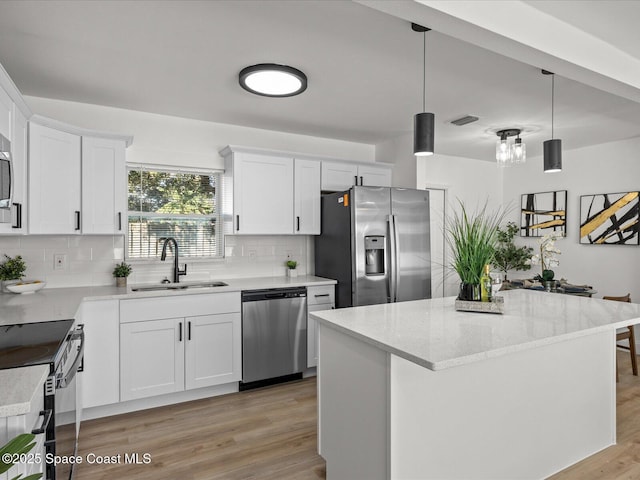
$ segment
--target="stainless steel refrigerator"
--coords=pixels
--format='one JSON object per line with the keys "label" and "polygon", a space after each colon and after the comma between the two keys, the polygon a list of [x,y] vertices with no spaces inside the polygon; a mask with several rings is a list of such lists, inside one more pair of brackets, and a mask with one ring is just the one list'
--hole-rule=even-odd
{"label": "stainless steel refrigerator", "polygon": [[429,191],[397,188],[356,186],[347,191],[323,195],[321,210],[321,235],[315,237],[315,275],[337,279],[336,304],[337,308],[431,298],[430,226],[429,217]]}

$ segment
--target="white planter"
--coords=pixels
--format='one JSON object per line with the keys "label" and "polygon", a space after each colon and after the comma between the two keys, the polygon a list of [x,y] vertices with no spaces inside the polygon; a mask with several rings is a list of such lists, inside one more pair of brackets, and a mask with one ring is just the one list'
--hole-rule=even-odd
{"label": "white planter", "polygon": [[8,285],[12,285],[17,283],[21,280],[9,280],[5,281],[2,281],[1,284],[1,288],[0,292],[7,293],[12,293],[6,288]]}
{"label": "white planter", "polygon": [[288,269],[287,272],[288,277],[293,278],[298,276],[298,273],[296,269]]}

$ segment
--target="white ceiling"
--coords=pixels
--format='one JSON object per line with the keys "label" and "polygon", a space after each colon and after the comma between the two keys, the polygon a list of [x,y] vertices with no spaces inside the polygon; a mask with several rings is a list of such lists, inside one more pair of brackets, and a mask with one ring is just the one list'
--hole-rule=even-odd
{"label": "white ceiling", "polygon": [[[412,31],[408,21],[347,0],[301,1],[28,1],[1,0],[0,5],[0,61],[23,94],[88,103],[322,137],[374,144],[412,132],[414,114],[422,110],[422,35]],[[550,137],[550,78],[540,74],[540,65],[528,65],[434,31],[427,34],[427,109],[436,113],[436,153],[492,160],[497,128],[522,128],[529,155],[540,155],[542,142]],[[556,138],[562,138],[566,150],[640,135],[640,104],[558,76],[556,80]],[[639,2],[551,1],[527,1],[537,9],[587,31],[637,57],[640,34],[632,19],[640,18]],[[287,64],[304,70],[310,81],[306,93],[296,97],[278,99],[253,96],[239,87],[236,76],[244,66],[268,62]],[[465,114],[477,115],[480,121],[460,128],[447,123]],[[606,26],[616,18],[620,23]]]}

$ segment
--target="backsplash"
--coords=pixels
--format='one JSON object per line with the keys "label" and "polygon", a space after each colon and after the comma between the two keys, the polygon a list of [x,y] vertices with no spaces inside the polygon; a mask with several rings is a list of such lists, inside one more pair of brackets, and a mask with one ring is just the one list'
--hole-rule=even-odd
{"label": "backsplash", "polygon": [[[81,286],[115,285],[112,273],[115,264],[124,259],[124,236],[91,236],[35,235],[0,237],[0,260],[4,259],[4,253],[10,256],[21,255],[27,264],[26,278],[44,280],[50,288]],[[288,257],[298,261],[298,271],[300,276],[313,272],[313,236],[226,236],[225,241],[225,258],[208,261],[180,258],[180,265],[187,262],[189,274],[180,281],[198,281],[214,279],[273,276],[284,276],[286,272],[285,262]],[[173,260],[171,256],[164,262],[132,262],[133,270],[128,284],[160,282],[165,276],[171,279]],[[54,269],[54,260],[56,255],[65,255],[62,269]]]}

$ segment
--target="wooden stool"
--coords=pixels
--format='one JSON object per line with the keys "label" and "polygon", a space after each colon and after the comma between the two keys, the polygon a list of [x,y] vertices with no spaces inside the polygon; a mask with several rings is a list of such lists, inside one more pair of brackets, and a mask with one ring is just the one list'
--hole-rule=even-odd
{"label": "wooden stool", "polygon": [[[619,345],[615,345],[619,348],[625,349],[630,351],[633,375],[638,376],[638,370],[637,363],[635,339],[634,326],[631,325],[623,329],[618,330],[616,334],[616,342],[627,339],[629,343],[629,347]],[[630,293],[625,296],[620,297],[610,296],[603,296],[603,299],[630,303]],[[618,364],[616,360],[616,381],[619,381],[618,368]]]}

